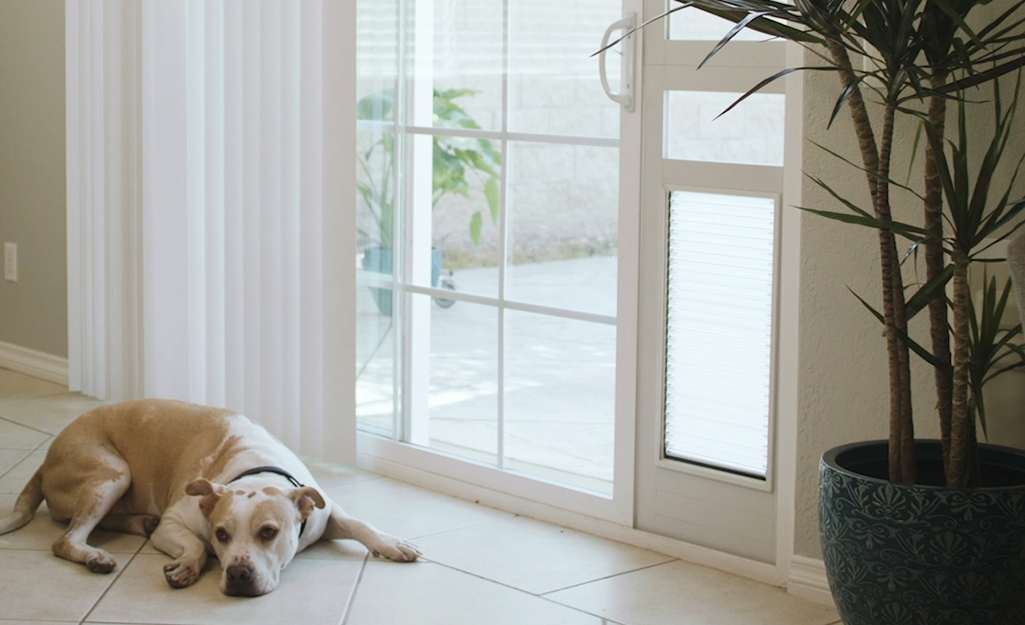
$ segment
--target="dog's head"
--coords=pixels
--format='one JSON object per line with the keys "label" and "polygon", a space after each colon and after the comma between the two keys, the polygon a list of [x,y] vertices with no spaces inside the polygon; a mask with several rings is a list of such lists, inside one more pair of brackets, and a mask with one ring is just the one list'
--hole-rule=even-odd
{"label": "dog's head", "polygon": [[187,494],[200,497],[199,507],[210,525],[210,543],[222,567],[220,588],[226,595],[245,596],[258,596],[268,593],[278,585],[280,572],[291,560],[297,552],[301,523],[312,514],[315,508],[324,508],[326,504],[322,496],[314,487],[304,487],[284,490],[271,486],[256,487],[228,486],[213,483],[205,479],[199,479],[186,487]]}

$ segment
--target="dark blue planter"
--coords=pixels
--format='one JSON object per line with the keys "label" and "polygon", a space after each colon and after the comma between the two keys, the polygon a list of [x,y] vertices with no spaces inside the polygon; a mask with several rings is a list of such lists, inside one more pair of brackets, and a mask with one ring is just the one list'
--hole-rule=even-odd
{"label": "dark blue planter", "polygon": [[984,487],[969,489],[949,489],[942,486],[942,454],[939,441],[923,441],[915,443],[921,484],[911,485],[896,484],[886,481],[888,443],[882,440],[836,447],[823,455],[820,464],[820,528],[825,565],[833,597],[845,625],[1025,625],[1025,452],[983,444],[980,450]]}
{"label": "dark blue planter", "polygon": [[[363,269],[384,274],[393,274],[393,248],[383,247],[371,247],[364,250]],[[375,287],[369,287],[370,291],[379,310],[384,315],[390,317],[392,313],[393,290],[389,289],[383,289]],[[443,261],[443,250],[439,248],[431,248],[431,287],[437,287],[440,277]]]}

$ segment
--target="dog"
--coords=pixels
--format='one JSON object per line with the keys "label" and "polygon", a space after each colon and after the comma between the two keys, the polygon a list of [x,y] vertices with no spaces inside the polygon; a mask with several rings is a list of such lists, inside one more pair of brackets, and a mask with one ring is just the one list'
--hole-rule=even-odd
{"label": "dog", "polygon": [[44,461],[18,497],[12,514],[0,521],[0,536],[28,524],[45,498],[52,518],[69,524],[65,533],[52,545],[55,555],[82,564],[95,573],[110,573],[117,565],[110,553],[86,544],[94,528],[148,536],[155,547],[174,559],[163,568],[167,583],[174,588],[188,587],[198,580],[210,553],[221,563],[220,590],[231,596],[260,596],[278,587],[280,572],[297,553],[320,539],[356,539],[375,555],[402,562],[414,561],[422,554],[415,546],[346,515],[340,506],[325,496],[299,458],[260,426],[233,411],[170,400],[142,400],[107,405],[85,413],[66,427],[54,440]]}

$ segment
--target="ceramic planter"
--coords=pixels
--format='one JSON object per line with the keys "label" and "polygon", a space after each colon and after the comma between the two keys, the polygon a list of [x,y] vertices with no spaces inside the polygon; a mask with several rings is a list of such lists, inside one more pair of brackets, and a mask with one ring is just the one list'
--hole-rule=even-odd
{"label": "ceramic planter", "polygon": [[1025,452],[983,444],[980,450],[984,484],[978,489],[948,489],[942,485],[942,455],[939,441],[916,442],[921,484],[909,485],[887,482],[887,441],[874,441],[836,447],[823,455],[820,464],[820,527],[824,559],[831,591],[845,625],[1025,625]]}

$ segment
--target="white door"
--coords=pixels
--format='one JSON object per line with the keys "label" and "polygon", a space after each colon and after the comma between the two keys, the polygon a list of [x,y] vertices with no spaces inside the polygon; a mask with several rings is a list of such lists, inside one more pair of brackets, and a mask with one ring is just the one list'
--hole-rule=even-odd
{"label": "white door", "polygon": [[[360,169],[357,406],[361,457],[366,466],[417,471],[632,525],[640,115],[627,99],[618,104],[602,93],[597,52],[607,27],[640,7],[632,0],[358,0],[359,154]],[[635,44],[635,36],[605,56],[605,70],[613,92],[623,92],[634,66],[620,62]]]}
{"label": "white door", "polygon": [[[769,564],[775,563],[777,534],[774,442],[777,398],[778,279],[785,145],[785,96],[781,80],[715,119],[752,86],[784,67],[785,44],[743,32],[699,70],[698,65],[731,24],[690,8],[649,27],[645,35],[643,112],[644,136],[638,368],[637,494],[636,525],[645,530]],[[666,0],[647,0],[648,16],[666,11]]]}

